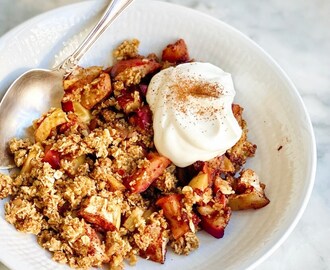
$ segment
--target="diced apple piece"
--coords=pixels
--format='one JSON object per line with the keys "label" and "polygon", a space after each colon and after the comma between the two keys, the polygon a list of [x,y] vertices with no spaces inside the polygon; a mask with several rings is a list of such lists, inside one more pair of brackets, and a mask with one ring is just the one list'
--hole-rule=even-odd
{"label": "diced apple piece", "polygon": [[62,110],[65,112],[70,112],[74,111],[73,102],[70,100],[66,101],[65,102],[63,101],[61,102]]}
{"label": "diced apple piece", "polygon": [[159,230],[159,236],[151,243],[150,244],[144,252],[141,248],[139,251],[139,255],[143,258],[145,258],[149,260],[163,264],[165,261],[167,249],[166,248],[169,238],[164,235],[164,230]]}
{"label": "diced apple piece", "polygon": [[220,177],[217,177],[214,182],[214,184],[213,189],[215,194],[219,193],[220,191],[220,194],[229,195],[234,194],[235,192],[232,187],[230,183],[226,180],[224,180]]}
{"label": "diced apple piece", "polygon": [[125,179],[124,184],[134,193],[140,193],[146,190],[158,177],[162,175],[164,171],[171,163],[169,159],[156,153],[152,153],[147,156],[149,163],[147,167],[138,169],[137,171],[127,178]]}
{"label": "diced apple piece", "polygon": [[83,68],[79,67],[75,70],[64,80],[63,85],[65,91],[71,92],[72,90],[81,88],[90,83],[96,78],[99,76],[102,70],[102,67],[98,66],[91,66],[93,67]]}
{"label": "diced apple piece", "polygon": [[140,220],[144,218],[142,217],[144,212],[142,208],[136,207],[131,213],[127,219],[125,221],[123,225],[125,228],[131,232],[133,232],[134,231],[136,227],[135,225],[140,223]]}
{"label": "diced apple piece", "polygon": [[146,220],[153,214],[155,210],[152,208],[147,208],[149,209],[145,210],[142,217]]}
{"label": "diced apple piece", "polygon": [[28,173],[30,172],[32,168],[32,164],[31,163],[32,159],[36,158],[41,154],[42,150],[41,144],[40,143],[36,143],[38,144],[33,145],[31,150],[30,150],[26,159],[25,162],[24,162],[20,173]]}
{"label": "diced apple piece", "polygon": [[92,115],[90,111],[85,108],[78,102],[73,102],[74,112],[77,115],[79,120],[84,123],[89,123],[91,121],[92,117]]}
{"label": "diced apple piece", "polygon": [[[72,176],[76,175],[79,167],[80,166],[84,164],[86,159],[86,155],[82,155],[77,157],[72,160],[69,161],[70,166],[63,166],[66,171],[68,174],[68,175]],[[65,162],[67,162],[67,160],[62,160]]]}
{"label": "diced apple piece", "polygon": [[82,155],[74,159],[73,164],[74,169],[77,170],[79,167],[80,166],[85,163],[86,157],[86,155]]}
{"label": "diced apple piece", "polygon": [[57,151],[49,149],[49,150],[45,152],[45,155],[42,161],[45,162],[49,163],[53,169],[59,169],[60,167],[60,153]]}
{"label": "diced apple piece", "polygon": [[189,55],[186,43],[185,42],[183,39],[178,39],[174,44],[170,44],[166,46],[162,53],[162,60],[174,63],[174,62],[178,63],[179,62],[187,62],[189,59]]}
{"label": "diced apple piece", "polygon": [[124,184],[113,176],[109,174],[106,178],[108,189],[112,191],[122,191],[126,190],[126,188]]}
{"label": "diced apple piece", "polygon": [[200,224],[203,229],[204,230],[211,235],[216,238],[222,238],[224,235],[225,227],[227,226],[229,219],[230,215],[229,213],[231,212],[226,212],[224,216],[219,214],[220,215],[210,216],[201,216],[201,220]]}
{"label": "diced apple piece", "polygon": [[264,192],[265,186],[260,182],[259,178],[255,172],[250,169],[246,169],[248,170],[243,171],[238,181],[237,185],[236,190],[238,194],[234,194],[229,196],[229,200],[228,204],[231,209],[235,210],[256,209],[261,208],[267,205],[270,201],[266,196]]}
{"label": "diced apple piece", "polygon": [[224,234],[225,228],[227,225],[229,221],[231,214],[230,208],[226,207],[224,207],[220,212],[218,209],[214,209],[211,205],[207,204],[209,205],[201,206],[197,207],[197,210],[200,214],[200,218],[201,220],[200,225],[202,229],[216,238],[222,238]]}
{"label": "diced apple piece", "polygon": [[168,226],[167,222],[165,222],[165,218],[161,212],[153,212],[148,220],[145,221],[145,225],[141,226],[141,220],[139,225],[137,225],[138,229],[138,233],[134,235],[134,245],[138,248],[140,256],[147,259],[160,263],[164,263],[165,259],[166,251],[166,247],[169,240],[169,231],[167,230]]}
{"label": "diced apple piece", "polygon": [[144,105],[144,106],[136,110],[133,115],[129,118],[129,122],[133,125],[137,126],[141,131],[146,131],[151,127],[152,123],[152,113],[150,109],[149,105]]}
{"label": "diced apple piece", "polygon": [[258,192],[253,191],[251,192],[246,194],[234,195],[229,196],[229,200],[228,204],[229,206],[233,211],[251,209],[257,209],[261,208],[265,206],[270,203],[269,199],[268,199]]}
{"label": "diced apple piece", "polygon": [[217,212],[215,210],[211,205],[207,204],[208,205],[199,206],[197,209],[199,214],[201,214],[203,216],[209,216]]}
{"label": "diced apple piece", "polygon": [[47,115],[36,129],[35,132],[35,138],[36,142],[42,142],[47,139],[51,132],[51,130],[59,125],[64,123],[68,121],[65,111],[64,113],[61,108],[56,108],[55,110],[51,112],[48,116]]}
{"label": "diced apple piece", "polygon": [[88,222],[93,224],[102,229],[106,231],[112,231],[120,228],[121,216],[121,207],[119,203],[115,201],[111,201],[105,198],[98,196],[93,196],[86,199],[83,203],[80,210],[79,209],[78,215],[83,218]]}
{"label": "diced apple piece", "polygon": [[150,73],[154,72],[158,69],[160,68],[160,64],[153,59],[149,59],[145,58],[143,59],[139,58],[134,59],[124,60],[119,61],[112,67],[111,72],[111,77],[116,79],[117,76],[121,73],[128,69],[139,70],[141,73],[142,77],[143,77]]}
{"label": "diced apple piece", "polygon": [[235,168],[232,162],[224,155],[222,157],[222,162],[221,162],[219,170],[222,172],[230,173],[234,173],[235,172]]}
{"label": "diced apple piece", "polygon": [[134,67],[143,66],[144,64],[143,59],[139,58],[135,58],[133,59],[125,60],[121,60],[119,61],[112,67],[110,72],[111,78],[114,78],[119,74],[127,69]]}
{"label": "diced apple piece", "polygon": [[109,74],[102,72],[99,77],[95,78],[90,84],[86,84],[81,94],[81,105],[87,109],[89,110],[91,109],[98,103],[111,93],[112,88],[111,87],[111,82]]}
{"label": "diced apple piece", "polygon": [[124,91],[124,89],[121,93],[116,99],[119,105],[126,114],[130,113],[136,110],[141,107],[141,103],[142,103],[139,92],[137,91],[132,92],[130,91]]}
{"label": "diced apple piece", "polygon": [[180,194],[169,194],[171,195],[164,196],[157,200],[156,205],[162,208],[165,217],[168,221],[169,222],[171,231],[174,238],[175,239],[177,239],[184,235],[186,232],[190,231],[189,224],[188,226],[188,221],[183,219],[182,216],[182,195]]}
{"label": "diced apple piece", "polygon": [[204,191],[209,185],[209,183],[208,174],[201,172],[191,180],[188,185],[194,189],[198,189],[202,191]]}

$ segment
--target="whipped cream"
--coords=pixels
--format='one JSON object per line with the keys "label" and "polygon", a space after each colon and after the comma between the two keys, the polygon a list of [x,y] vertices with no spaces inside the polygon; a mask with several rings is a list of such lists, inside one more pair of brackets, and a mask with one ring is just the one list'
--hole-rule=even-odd
{"label": "whipped cream", "polygon": [[209,63],[194,62],[190,63],[181,64],[175,67],[170,67],[159,72],[152,78],[147,90],[147,101],[153,113],[154,143],[156,148],[159,153],[168,158],[176,165],[180,167],[185,167],[192,164],[197,161],[206,161],[224,153],[236,143],[241,136],[242,131],[233,114],[232,107],[233,100],[236,93],[234,88],[232,79],[230,74],[225,72],[221,69]]}

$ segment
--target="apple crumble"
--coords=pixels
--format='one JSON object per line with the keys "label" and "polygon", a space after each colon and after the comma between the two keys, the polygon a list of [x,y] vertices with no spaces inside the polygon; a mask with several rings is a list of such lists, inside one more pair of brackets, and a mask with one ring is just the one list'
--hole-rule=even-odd
{"label": "apple crumble", "polygon": [[261,208],[269,203],[264,191],[265,187],[253,170],[243,168],[247,159],[254,156],[257,146],[247,140],[248,127],[243,117],[243,107],[233,103],[232,109],[235,117],[243,132],[240,140],[224,154],[206,162],[198,161],[187,167],[181,168],[176,166],[167,158],[159,154],[154,146],[153,137],[152,113],[146,100],[146,94],[151,77],[162,69],[191,61],[185,41],[181,39],[165,47],[161,57],[151,54],[146,57],[138,54],[139,40],[124,41],[113,53],[114,65],[107,68],[95,66],[85,68],[79,67],[63,81],[64,93],[60,108],[52,108],[33,123],[34,140],[13,138],[9,143],[9,149],[20,172],[10,176],[0,174],[0,198],[11,197],[5,205],[5,217],[18,231],[35,234],[40,245],[51,252],[54,260],[74,268],[86,269],[107,264],[112,269],[124,269],[124,262],[134,265],[139,257],[164,264],[167,248],[171,248],[175,253],[187,255],[199,247],[198,231],[203,230],[216,238],[222,238],[233,210]]}

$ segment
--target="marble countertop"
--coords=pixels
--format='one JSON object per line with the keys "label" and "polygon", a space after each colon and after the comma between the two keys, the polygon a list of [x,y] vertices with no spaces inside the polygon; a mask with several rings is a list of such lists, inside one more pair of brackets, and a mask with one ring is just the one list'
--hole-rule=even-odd
{"label": "marble countertop", "polygon": [[[330,184],[328,175],[330,162],[330,126],[329,122],[330,112],[330,4],[329,0],[290,0],[272,0],[266,1],[252,0],[248,1],[242,0],[167,0],[167,1],[187,6],[211,15],[230,24],[249,36],[268,52],[289,75],[297,87],[310,114],[316,136],[318,156],[318,163],[315,186],[307,207],[299,223],[288,238],[269,258],[256,268],[258,270],[297,269],[330,269],[330,216],[329,212],[330,204]],[[50,1],[38,0],[0,0],[0,36],[20,23],[36,15],[53,8],[76,2],[78,0],[54,0]],[[0,263],[0,270],[8,269]]]}

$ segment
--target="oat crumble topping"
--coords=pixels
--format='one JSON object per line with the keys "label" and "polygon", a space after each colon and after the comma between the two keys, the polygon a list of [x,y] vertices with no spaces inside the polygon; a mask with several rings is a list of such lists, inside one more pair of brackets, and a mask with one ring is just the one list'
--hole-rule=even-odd
{"label": "oat crumble topping", "polygon": [[[14,138],[9,143],[9,149],[20,172],[12,176],[0,174],[0,199],[11,198],[5,205],[5,219],[19,231],[36,235],[39,245],[51,252],[54,260],[74,268],[85,269],[109,264],[110,269],[124,269],[124,262],[134,265],[139,257],[164,264],[168,246],[177,254],[187,255],[199,247],[198,231],[202,229],[217,238],[221,238],[233,210],[264,207],[269,202],[264,193],[265,186],[251,169],[242,170],[246,160],[254,155],[257,146],[247,140],[247,125],[242,116],[243,108],[234,103],[233,112],[243,131],[241,139],[222,156],[207,162],[198,162],[186,168],[177,168],[171,161],[157,153],[153,141],[152,116],[145,97],[150,77],[159,70],[190,60],[183,39],[167,46],[160,60],[154,53],[145,58],[138,53],[139,40],[126,40],[113,51],[113,56],[117,62],[112,67],[105,69],[96,66],[85,68],[79,67],[63,82],[64,90],[61,108],[52,108],[33,123],[35,141]],[[213,90],[212,85],[197,85],[190,94],[204,94]]]}

